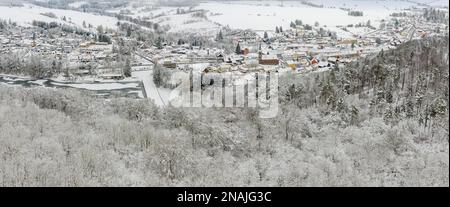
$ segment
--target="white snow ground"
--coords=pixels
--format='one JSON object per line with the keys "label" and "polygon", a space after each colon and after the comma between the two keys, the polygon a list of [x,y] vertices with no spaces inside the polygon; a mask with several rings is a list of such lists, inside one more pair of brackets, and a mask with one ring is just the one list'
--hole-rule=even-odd
{"label": "white snow ground", "polygon": [[[380,20],[388,17],[391,13],[412,7],[419,7],[417,3],[397,0],[386,1],[376,0],[371,1],[353,0],[313,0],[313,4],[324,5],[324,8],[318,8],[305,5],[298,1],[255,1],[221,2],[206,1],[193,8],[207,10],[207,19],[193,17],[192,13],[186,14],[176,14],[177,7],[163,7],[152,9],[152,6],[136,7],[130,6],[108,11],[112,12],[119,12],[126,9],[133,13],[128,16],[144,18],[148,17],[151,21],[170,26],[170,32],[214,33],[221,27],[217,24],[238,29],[273,30],[277,26],[288,28],[291,21],[298,19],[302,20],[305,24],[313,25],[315,22],[319,22],[321,26],[326,25],[328,29],[341,32],[341,36],[349,35],[340,31],[335,26],[361,23],[370,20],[373,26],[377,27]],[[70,10],[51,9],[24,3],[24,7],[16,7],[0,6],[0,19],[11,20],[22,25],[30,25],[33,20],[50,22],[55,21],[63,24],[62,17],[65,16],[74,25],[81,27],[84,21],[96,27],[100,25],[114,29],[116,28],[117,19],[112,17],[97,15]],[[435,6],[448,6],[448,1],[442,0],[414,0],[417,2]],[[363,11],[365,16],[359,17],[349,16],[346,11],[339,9],[344,8]],[[71,7],[77,8],[86,3],[85,1],[78,1],[70,4]],[[56,20],[41,14],[51,12],[57,16]],[[189,10],[186,6],[179,9]]]}
{"label": "white snow ground", "polygon": [[67,6],[74,8],[79,8],[84,5],[89,4],[88,2],[84,1],[78,1],[76,2],[71,3]]}
{"label": "white snow ground", "polygon": [[[84,20],[88,24],[94,25],[93,26],[94,31],[97,26],[101,25],[108,28],[115,29],[117,28],[117,19],[113,17],[104,16],[85,13],[78,11],[46,8],[30,4],[24,4],[24,7],[18,7],[0,6],[0,19],[6,20],[10,20],[19,24],[23,26],[27,26],[31,25],[33,20],[43,21],[48,22],[55,22],[76,25],[74,26],[82,27]],[[41,14],[43,13],[47,13],[50,12],[54,14],[58,17],[56,18],[51,18]],[[65,16],[67,21],[65,22],[61,19]]]}
{"label": "white snow ground", "polygon": [[147,95],[147,98],[153,100],[156,105],[162,107],[168,105],[170,99],[170,95],[171,91],[170,89],[162,88],[163,87],[157,88],[153,81],[153,70],[147,70],[145,71],[136,71],[132,72],[132,76],[137,78],[142,81],[145,90]]}
{"label": "white snow ground", "polygon": [[[378,21],[389,16],[392,13],[413,6],[417,6],[416,4],[403,1],[369,1],[347,0],[320,0],[318,1],[311,1],[317,4],[323,4],[325,8],[318,8],[305,5],[295,1],[285,1],[282,6],[279,1],[255,1],[229,2],[225,3],[219,2],[208,2],[202,3],[195,9],[204,9],[217,14],[222,14],[207,17],[213,21],[224,25],[228,25],[233,28],[261,30],[273,30],[277,26],[288,28],[291,21],[298,19],[307,24],[313,25],[316,21],[323,25],[330,27],[340,25],[356,24],[362,22],[366,22],[370,19],[374,26],[378,26]],[[346,11],[341,10],[340,7],[350,8],[363,11],[365,16],[359,17],[349,16]]]}

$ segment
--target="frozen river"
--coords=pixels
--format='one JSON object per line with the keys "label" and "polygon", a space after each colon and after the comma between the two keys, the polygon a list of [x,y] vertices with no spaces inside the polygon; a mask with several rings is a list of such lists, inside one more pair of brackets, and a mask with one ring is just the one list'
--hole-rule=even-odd
{"label": "frozen river", "polygon": [[72,88],[84,91],[90,91],[95,93],[96,95],[107,98],[113,95],[116,96],[134,98],[147,98],[153,101],[157,106],[164,106],[168,104],[170,96],[171,90],[163,88],[157,88],[153,82],[153,70],[146,70],[144,71],[134,71],[132,74],[134,81],[114,81],[104,82],[82,83],[65,82],[48,79],[37,79],[7,75],[0,75],[0,84],[27,87],[38,87],[61,88]]}
{"label": "frozen river", "polygon": [[84,91],[91,91],[100,96],[104,97],[108,97],[114,94],[114,96],[118,96],[134,98],[144,98],[144,92],[142,84],[140,81],[119,82],[91,83],[75,83],[61,82],[53,80],[47,79],[39,79],[25,78],[7,75],[0,75],[0,84],[20,86],[27,87],[39,87],[62,88],[73,88],[78,89]]}

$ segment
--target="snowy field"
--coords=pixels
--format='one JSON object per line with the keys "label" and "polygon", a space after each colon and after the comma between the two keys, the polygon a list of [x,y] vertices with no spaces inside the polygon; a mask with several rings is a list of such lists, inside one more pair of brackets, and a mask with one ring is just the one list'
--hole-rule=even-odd
{"label": "snowy field", "polygon": [[[122,10],[127,10],[132,13],[126,15],[136,18],[150,18],[150,21],[155,22],[161,25],[166,25],[170,26],[169,32],[184,32],[207,33],[219,30],[220,25],[238,29],[269,30],[273,30],[277,26],[288,28],[291,22],[297,19],[301,20],[306,24],[312,25],[317,22],[331,30],[339,32],[340,36],[352,36],[336,28],[337,25],[343,25],[365,23],[370,19],[373,26],[378,26],[380,20],[386,18],[393,12],[416,6],[418,4],[401,1],[388,2],[384,1],[337,0],[320,0],[318,1],[312,1],[316,4],[323,4],[325,8],[318,8],[302,4],[300,1],[285,1],[282,3],[279,1],[250,1],[228,2],[218,2],[206,1],[193,8],[196,10],[206,10],[207,19],[192,17],[192,13],[184,14],[176,14],[178,8],[174,7],[159,7],[151,9],[151,7],[134,7],[130,5],[126,7],[108,11],[118,13]],[[361,10],[365,13],[363,17],[358,17],[350,16],[340,7],[357,10]],[[187,10],[190,8],[184,7],[178,9]]]}
{"label": "snowy field", "polygon": [[[93,25],[94,29],[100,25],[107,28],[116,29],[117,19],[112,17],[97,15],[70,10],[54,9],[47,8],[29,4],[24,4],[24,7],[18,7],[0,6],[0,19],[6,20],[10,20],[19,24],[23,26],[27,26],[31,25],[32,21],[35,20],[47,22],[54,22],[70,24],[80,27],[82,27],[84,20],[88,24]],[[55,14],[57,18],[51,18],[41,14],[50,12]],[[67,22],[64,22],[62,19],[65,15]]]}
{"label": "snowy field", "polygon": [[143,7],[133,8],[131,5],[126,7],[107,11],[113,13],[120,13],[121,10],[126,10],[130,12],[127,16],[144,19],[145,18],[150,18],[150,21],[157,23],[161,25],[170,27],[169,32],[183,32],[203,34],[208,34],[212,31],[216,32],[220,29],[220,25],[206,19],[192,16],[194,13],[177,14],[177,9],[181,9],[186,11],[190,8],[186,7],[159,7],[152,9],[147,8],[149,7]]}
{"label": "snowy field", "polygon": [[[217,32],[221,25],[237,29],[272,30],[277,26],[288,28],[291,21],[301,20],[306,24],[314,25],[316,21],[322,26],[326,26],[330,30],[341,32],[341,36],[352,35],[343,33],[335,26],[342,25],[364,23],[370,20],[373,26],[377,27],[381,19],[387,18],[391,13],[414,7],[421,7],[418,3],[426,4],[432,6],[448,6],[448,1],[440,0],[415,0],[416,3],[407,1],[394,0],[390,1],[372,0],[368,1],[358,0],[315,0],[311,3],[324,7],[319,8],[303,4],[299,1],[251,1],[227,2],[205,1],[192,9],[199,10],[206,10],[207,19],[192,16],[192,13],[184,14],[177,14],[177,7],[155,7],[150,4],[146,6],[136,6],[132,4],[125,7],[108,11],[118,13],[125,10],[132,12],[126,15],[136,18],[148,18],[153,22],[170,26],[169,32],[182,32],[205,33]],[[11,20],[22,25],[30,25],[33,20],[51,22],[68,23],[82,28],[83,21],[96,27],[102,25],[112,29],[116,29],[117,18],[98,15],[69,10],[53,9],[41,7],[25,3],[23,7],[0,6],[0,19]],[[342,8],[363,11],[364,15],[360,17],[350,16]],[[73,8],[78,8],[88,2],[84,1],[77,1],[68,5]],[[53,12],[58,18],[51,18],[41,14]],[[67,22],[63,22],[62,16],[67,17]],[[188,10],[187,6],[179,9]]]}
{"label": "snowy field", "polygon": [[188,13],[190,14],[183,14],[164,16],[153,19],[152,21],[156,22],[162,25],[166,25],[170,26],[170,28],[169,32],[193,32],[198,33],[207,32],[213,30],[219,30],[220,26],[212,22],[205,19],[192,17],[192,13]]}
{"label": "snowy field", "polygon": [[[340,25],[356,24],[370,20],[374,26],[378,25],[380,20],[388,17],[391,13],[400,11],[418,5],[413,3],[401,1],[368,1],[346,0],[321,0],[312,2],[319,5],[324,4],[323,8],[312,7],[295,1],[287,1],[282,4],[278,1],[250,1],[222,3],[216,2],[210,2],[202,3],[196,8],[200,9],[204,9],[216,14],[222,14],[209,16],[209,19],[222,25],[228,25],[233,28],[261,30],[273,30],[277,26],[288,28],[291,21],[298,19],[304,23],[312,25],[316,22],[329,27]],[[349,16],[346,11],[340,9],[340,7],[363,11],[365,15],[361,17]]]}
{"label": "snowy field", "polygon": [[88,2],[82,1],[77,1],[79,2],[74,2],[69,4],[68,6],[74,8],[79,8],[83,6],[84,5],[88,4]]}

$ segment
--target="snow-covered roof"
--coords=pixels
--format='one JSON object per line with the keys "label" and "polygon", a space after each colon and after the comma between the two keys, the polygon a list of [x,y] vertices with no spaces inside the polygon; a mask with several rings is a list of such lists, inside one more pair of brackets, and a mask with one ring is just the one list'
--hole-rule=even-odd
{"label": "snow-covered roof", "polygon": [[261,59],[265,60],[269,60],[278,59],[276,55],[272,55],[271,54],[267,55],[262,55]]}

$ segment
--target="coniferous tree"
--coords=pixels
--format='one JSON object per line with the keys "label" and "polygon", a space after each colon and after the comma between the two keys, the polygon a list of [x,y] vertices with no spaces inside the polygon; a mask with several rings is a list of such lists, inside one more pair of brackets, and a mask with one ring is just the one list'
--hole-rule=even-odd
{"label": "coniferous tree", "polygon": [[162,49],[163,48],[162,43],[162,38],[160,37],[158,37],[156,41],[155,45],[157,48],[158,49]]}
{"label": "coniferous tree", "polygon": [[216,40],[220,41],[223,40],[223,35],[221,29],[217,35]]}
{"label": "coniferous tree", "polygon": [[131,77],[132,68],[131,67],[130,60],[127,58],[125,62],[124,71],[124,76],[129,77]]}
{"label": "coniferous tree", "polygon": [[237,54],[241,54],[242,53],[241,48],[239,42],[236,47],[235,52]]}
{"label": "coniferous tree", "polygon": [[296,26],[297,25],[293,22],[291,22],[290,25],[291,28],[295,28]]}
{"label": "coniferous tree", "polygon": [[156,86],[159,87],[162,85],[161,68],[162,67],[158,65],[160,64],[156,64],[154,65],[153,74],[153,81]]}

